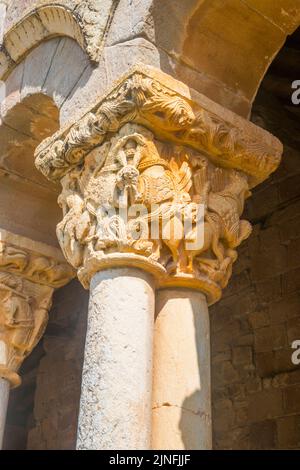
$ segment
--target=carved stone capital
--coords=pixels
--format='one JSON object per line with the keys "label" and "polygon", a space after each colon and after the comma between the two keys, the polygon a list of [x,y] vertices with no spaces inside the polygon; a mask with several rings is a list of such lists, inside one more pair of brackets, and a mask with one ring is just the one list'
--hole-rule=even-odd
{"label": "carved stone capital", "polygon": [[65,261],[59,250],[6,231],[1,229],[0,234],[0,376],[8,380],[13,387],[18,386],[21,381],[18,371],[25,357],[27,357],[41,338],[46,327],[48,318],[48,312],[51,305],[53,291],[57,287],[61,287],[74,277],[74,271]]}
{"label": "carved stone capital", "polygon": [[18,371],[23,361],[30,353],[41,338],[45,330],[48,319],[48,312],[52,301],[53,288],[45,286],[38,285],[15,275],[0,271],[0,376],[6,379],[10,382],[12,387],[20,386],[21,380]]}
{"label": "carved stone capital", "polygon": [[[121,80],[108,95],[85,116],[71,127],[60,131],[39,146],[36,155],[36,166],[48,178],[61,181],[63,190],[59,199],[64,217],[57,227],[57,234],[62,249],[67,259],[77,270],[79,279],[88,288],[91,277],[98,271],[113,266],[131,265],[150,271],[155,277],[159,286],[187,286],[206,292],[210,304],[218,300],[231,275],[232,265],[237,256],[236,248],[251,232],[250,224],[240,218],[251,188],[265,179],[275,170],[280,161],[282,146],[278,140],[266,132],[202,96],[190,91],[182,84],[151,68],[137,67]],[[197,227],[196,215],[199,204],[203,209],[203,223],[204,235],[201,245],[187,248],[187,241],[195,240]],[[178,236],[179,221],[183,213],[189,220],[189,232]],[[152,224],[156,220],[156,237],[152,236]],[[127,212],[124,218],[124,207]]]}

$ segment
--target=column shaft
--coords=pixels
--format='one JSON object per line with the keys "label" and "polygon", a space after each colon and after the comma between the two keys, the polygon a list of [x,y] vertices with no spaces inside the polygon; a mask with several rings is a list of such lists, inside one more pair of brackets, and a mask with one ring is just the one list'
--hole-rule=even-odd
{"label": "column shaft", "polygon": [[154,314],[154,293],[151,276],[138,269],[130,268],[115,268],[96,273],[91,282],[87,334],[86,338],[77,444],[77,449],[150,449],[151,421],[152,361],[152,346]]}
{"label": "column shaft", "polygon": [[206,299],[203,294],[189,289],[166,289],[157,292],[155,329],[154,338],[154,360],[153,401],[152,449],[158,450],[187,449],[187,450],[210,449],[212,445],[211,416],[210,354],[209,318]]}
{"label": "column shaft", "polygon": [[9,395],[10,385],[8,381],[2,378],[0,378],[0,449],[2,449],[3,437],[4,435],[6,418],[7,410]]}

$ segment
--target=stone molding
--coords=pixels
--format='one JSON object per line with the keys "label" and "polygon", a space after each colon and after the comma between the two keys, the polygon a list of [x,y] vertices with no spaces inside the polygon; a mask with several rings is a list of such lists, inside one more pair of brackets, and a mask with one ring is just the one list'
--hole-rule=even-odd
{"label": "stone molding", "polygon": [[[210,101],[205,97],[194,93],[182,84],[151,68],[139,66],[126,75],[93,110],[72,126],[45,140],[36,150],[36,167],[47,177],[62,184],[62,192],[58,200],[63,210],[63,220],[57,225],[57,233],[61,248],[67,259],[77,271],[80,280],[87,289],[93,275],[100,270],[115,266],[135,266],[152,273],[159,288],[177,286],[193,288],[205,293],[210,304],[217,301],[228,282],[237,256],[236,247],[251,234],[251,226],[247,221],[241,220],[245,199],[249,197],[251,188],[268,177],[279,165],[282,148],[281,143],[268,133]],[[172,208],[177,204],[181,216],[188,203],[190,210],[190,241],[196,237],[195,213],[197,204],[204,205],[204,238],[202,247],[188,250],[185,237],[174,237],[179,215]],[[122,207],[132,207],[135,203],[147,208],[147,214],[132,217],[124,223],[121,214]],[[149,237],[149,226],[156,216],[159,221],[159,239]],[[132,235],[133,227],[139,227],[141,235],[138,241]],[[169,228],[169,240],[162,236],[165,223]],[[104,208],[108,206],[115,209],[114,215]]]}
{"label": "stone molding", "polygon": [[55,288],[63,286],[74,277],[74,271],[65,261],[59,249],[53,248],[42,243],[35,242],[24,237],[10,233],[1,229],[0,234],[0,376],[10,382],[12,387],[20,386],[21,380],[18,371],[22,363],[42,337],[48,321],[48,312],[51,306],[52,296]]}
{"label": "stone molding", "polygon": [[109,26],[117,4],[116,0],[86,0],[82,1],[72,0],[66,0],[62,2],[52,2],[40,0],[36,6],[25,11],[23,17],[6,32],[4,36],[3,43],[0,50],[0,75],[1,79],[5,79],[15,65],[20,62],[29,51],[45,40],[58,36],[66,36],[76,40],[82,49],[86,51],[92,61],[97,62],[99,61],[104,39]]}

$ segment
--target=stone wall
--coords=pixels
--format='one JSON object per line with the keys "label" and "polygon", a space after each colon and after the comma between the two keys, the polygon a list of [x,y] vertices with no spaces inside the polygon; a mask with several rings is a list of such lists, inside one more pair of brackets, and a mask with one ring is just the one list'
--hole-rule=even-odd
{"label": "stone wall", "polygon": [[220,303],[211,308],[212,368],[214,444],[215,449],[271,449],[300,448],[300,366],[293,365],[291,359],[292,352],[291,343],[300,337],[300,161],[298,117],[286,111],[273,95],[261,91],[254,106],[252,120],[281,139],[285,147],[282,164],[278,170],[268,181],[257,188],[247,204],[246,217],[255,225],[251,237],[239,248],[239,258],[234,268],[233,276]]}

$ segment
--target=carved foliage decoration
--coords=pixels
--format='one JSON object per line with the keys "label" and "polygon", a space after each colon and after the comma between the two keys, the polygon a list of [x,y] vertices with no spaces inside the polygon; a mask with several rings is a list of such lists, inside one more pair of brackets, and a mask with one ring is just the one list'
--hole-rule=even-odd
{"label": "carved foliage decoration", "polygon": [[213,163],[226,167],[241,170],[250,176],[249,183],[253,186],[268,177],[278,166],[283,148],[277,139],[248,122],[211,102],[212,112],[209,108],[208,100],[196,102],[192,101],[176,91],[172,90],[168,81],[162,73],[159,81],[156,73],[145,67],[138,67],[122,80],[106,98],[81,120],[69,128],[43,141],[36,151],[36,165],[47,178],[58,180],[71,168],[83,162],[86,155],[94,148],[104,142],[111,132],[115,132],[128,122],[134,122],[145,125],[155,132],[157,136],[195,149],[206,154]]}
{"label": "carved foliage decoration", "polygon": [[104,40],[114,14],[115,10],[118,6],[119,0],[85,0],[81,1],[77,1],[74,12],[79,21],[83,32],[86,50],[92,60],[97,61],[99,60]]}

